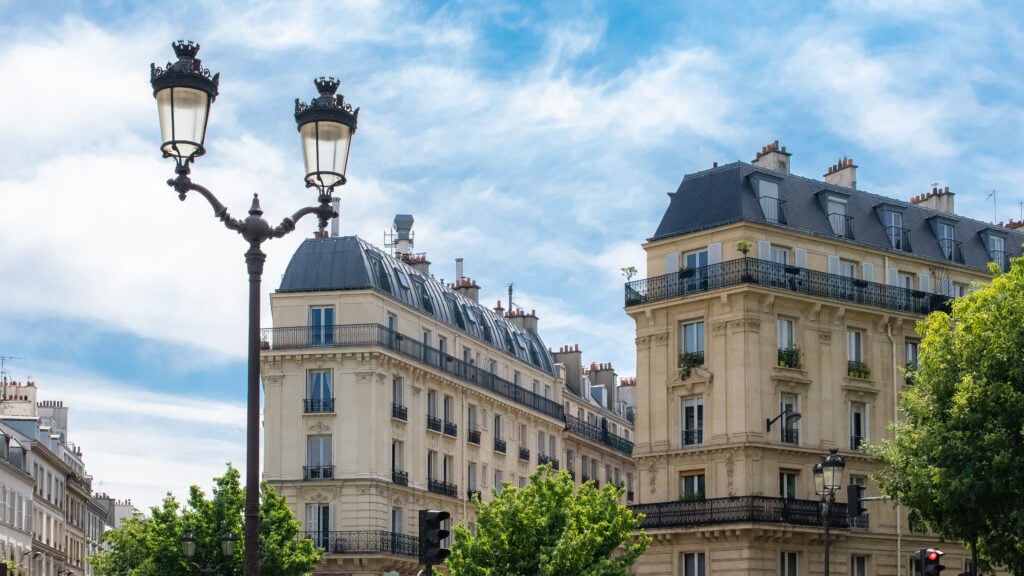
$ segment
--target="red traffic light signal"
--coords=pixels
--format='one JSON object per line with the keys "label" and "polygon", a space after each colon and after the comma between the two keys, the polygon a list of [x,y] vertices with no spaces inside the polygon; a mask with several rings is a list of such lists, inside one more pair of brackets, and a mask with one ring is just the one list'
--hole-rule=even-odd
{"label": "red traffic light signal", "polygon": [[940,576],[941,571],[945,570],[945,566],[940,563],[941,557],[945,554],[940,550],[928,548],[919,550],[919,555],[921,567],[921,576]]}

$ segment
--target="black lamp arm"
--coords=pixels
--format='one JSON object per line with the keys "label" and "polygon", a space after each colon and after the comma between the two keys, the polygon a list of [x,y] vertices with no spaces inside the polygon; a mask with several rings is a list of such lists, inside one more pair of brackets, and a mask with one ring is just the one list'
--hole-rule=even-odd
{"label": "black lamp arm", "polygon": [[189,176],[190,170],[186,163],[177,165],[176,170],[177,177],[168,180],[167,184],[175,189],[179,196],[180,200],[184,201],[188,191],[195,191],[204,196],[210,204],[214,211],[214,215],[223,222],[228,229],[239,231],[243,230],[244,222],[231,217],[227,209],[208,188],[193,182]]}

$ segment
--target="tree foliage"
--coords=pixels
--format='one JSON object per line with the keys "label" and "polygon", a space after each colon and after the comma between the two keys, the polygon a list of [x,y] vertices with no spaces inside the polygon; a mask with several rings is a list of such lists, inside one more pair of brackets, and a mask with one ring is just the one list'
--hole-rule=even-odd
{"label": "tree foliage", "polygon": [[[191,531],[196,539],[196,553],[192,561],[203,567],[214,567],[226,561],[221,554],[221,536],[228,530],[238,537],[234,554],[220,574],[241,574],[244,549],[243,535],[245,490],[241,487],[239,471],[229,465],[224,475],[214,479],[212,499],[208,499],[198,486],[191,487],[187,505],[183,508],[170,493],[166,496],[161,506],[151,508],[149,517],[136,516],[125,520],[122,527],[102,534],[108,549],[91,556],[89,560],[97,576],[181,576],[202,573],[188,562],[181,550],[181,538],[186,531]],[[321,557],[311,540],[296,538],[301,527],[282,497],[264,481],[261,491],[260,518],[260,559],[261,573],[283,576],[303,576],[309,574]]]}
{"label": "tree foliage", "polygon": [[555,472],[550,465],[544,465],[531,476],[529,485],[520,489],[511,488],[507,481],[501,491],[495,490],[493,499],[477,504],[475,532],[471,533],[462,523],[455,527],[452,552],[446,563],[447,572],[453,576],[553,576],[570,574],[584,576],[617,576],[627,574],[627,570],[649,546],[651,540],[639,527],[639,519],[626,507],[618,503],[623,490],[609,484],[598,491],[590,481],[574,491],[574,482],[567,471]]}
{"label": "tree foliage", "polygon": [[876,476],[882,491],[910,508],[911,520],[945,537],[977,548],[982,566],[999,565],[1018,575],[1024,575],[1024,259],[1016,259],[1005,274],[993,268],[993,282],[953,302],[950,314],[935,312],[917,326],[921,336],[919,369],[913,377],[914,386],[899,399],[905,419],[892,426],[892,438],[872,450],[888,466]]}

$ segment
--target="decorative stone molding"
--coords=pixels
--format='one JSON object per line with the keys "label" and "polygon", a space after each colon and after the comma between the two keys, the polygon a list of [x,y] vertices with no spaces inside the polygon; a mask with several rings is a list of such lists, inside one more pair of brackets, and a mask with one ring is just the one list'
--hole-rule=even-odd
{"label": "decorative stone molding", "polygon": [[284,379],[284,374],[268,374],[264,373],[260,376],[265,387],[279,387],[283,385]]}
{"label": "decorative stone molding", "polygon": [[832,332],[827,330],[818,330],[818,340],[819,344],[824,344],[826,345],[831,344],[832,338]]}
{"label": "decorative stone molding", "polygon": [[327,433],[332,431],[332,427],[328,424],[320,420],[317,420],[310,424],[308,431],[316,433]]}
{"label": "decorative stone molding", "polygon": [[664,346],[668,344],[669,337],[667,333],[656,334],[653,338],[654,340],[654,344],[658,346]]}
{"label": "decorative stone molding", "polygon": [[741,319],[733,320],[728,322],[728,333],[734,333],[751,332],[755,333],[760,331],[761,325],[760,319],[754,318],[743,318]]}
{"label": "decorative stone molding", "polygon": [[712,324],[711,329],[712,334],[717,336],[725,333],[727,329],[728,321],[720,321]]}
{"label": "decorative stone molding", "polygon": [[651,336],[640,336],[635,338],[635,345],[638,350],[643,349],[649,349],[651,342]]}

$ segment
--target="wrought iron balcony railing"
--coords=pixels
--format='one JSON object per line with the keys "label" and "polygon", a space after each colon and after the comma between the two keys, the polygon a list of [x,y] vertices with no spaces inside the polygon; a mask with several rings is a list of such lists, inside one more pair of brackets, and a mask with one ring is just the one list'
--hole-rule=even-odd
{"label": "wrought iron balcony railing", "polygon": [[479,445],[481,440],[481,431],[477,429],[471,429],[468,434],[468,442]]}
{"label": "wrought iron balcony railing", "polygon": [[910,252],[912,251],[910,240],[910,230],[905,228],[893,226],[886,226],[886,233],[890,243],[894,249]]}
{"label": "wrought iron balcony railing", "polygon": [[861,529],[865,530],[869,529],[869,514],[862,514],[861,516],[848,519],[850,529]]}
{"label": "wrought iron balcony railing", "polygon": [[575,481],[576,479],[576,473],[574,469],[570,468],[567,470],[571,478]]}
{"label": "wrought iron balcony railing", "polygon": [[990,253],[990,262],[994,262],[1004,272],[1009,270],[1010,260],[1011,255],[1005,251],[991,250]]}
{"label": "wrought iron balcony railing", "polygon": [[848,363],[848,375],[852,377],[861,378],[868,378],[870,375],[870,367],[865,362],[850,360]]}
{"label": "wrought iron balcony railing", "polygon": [[431,479],[428,479],[428,489],[430,492],[440,494],[451,497],[457,497],[458,489],[456,485],[443,481]]}
{"label": "wrought iron balcony railing", "polygon": [[551,464],[554,470],[559,470],[560,464],[559,460],[555,458],[542,454],[538,454],[538,465]]}
{"label": "wrought iron balcony railing", "polygon": [[316,466],[303,466],[303,480],[326,480],[333,479],[333,465],[320,465]]}
{"label": "wrought iron balcony railing", "polygon": [[392,479],[393,483],[404,486],[408,486],[408,472],[402,471],[395,469],[392,473]]}
{"label": "wrought iron balcony railing", "polygon": [[782,224],[787,224],[785,207],[786,202],[777,198],[769,196],[764,196],[759,199],[760,206],[766,221]]}
{"label": "wrought iron balcony railing", "polygon": [[589,439],[603,444],[631,456],[633,449],[633,443],[617,435],[611,433],[604,427],[591,424],[586,421],[570,415],[565,415],[565,429],[570,432],[574,433]]}
{"label": "wrought iron balcony railing", "polygon": [[427,429],[436,431],[441,433],[442,427],[442,422],[440,418],[427,414]]}
{"label": "wrought iron balcony railing", "polygon": [[419,550],[418,537],[383,531],[306,531],[299,533],[299,537],[311,539],[317,547],[325,550],[327,554],[359,554],[378,553],[414,557],[418,556]]}
{"label": "wrought iron balcony railing", "polygon": [[[822,526],[821,503],[816,500],[803,500],[754,496],[740,496],[736,497],[633,505],[629,508],[635,513],[643,513],[646,517],[640,522],[643,529],[669,528],[749,522],[788,524],[806,526]],[[847,503],[837,503],[831,506],[830,523],[833,528],[848,528]]]}
{"label": "wrought iron balcony railing", "polygon": [[506,453],[506,441],[501,439],[495,438],[494,443],[494,450],[501,453]]}
{"label": "wrought iron balcony railing", "polygon": [[853,279],[845,276],[812,270],[749,257],[744,257],[694,269],[700,282],[690,282],[677,272],[630,282],[625,285],[625,305],[629,307],[663,301],[743,284],[754,284],[815,297],[846,301],[869,306],[909,313],[925,315],[936,310],[948,310],[949,297],[900,287]]}
{"label": "wrought iron balcony railing", "polygon": [[407,407],[403,405],[392,403],[392,417],[400,420],[407,421]]}
{"label": "wrought iron balcony railing", "polygon": [[850,435],[850,449],[855,451],[860,449],[865,442],[866,439],[860,435]]}
{"label": "wrought iron balcony railing", "polygon": [[703,428],[697,429],[683,430],[681,441],[683,447],[702,445],[703,441]]}
{"label": "wrought iron balcony railing", "polygon": [[939,238],[939,244],[946,259],[952,261],[963,264],[964,260],[962,252],[962,242],[949,238]]}
{"label": "wrought iron balcony railing", "polygon": [[304,399],[304,413],[310,414],[311,413],[334,413],[334,398],[323,398],[321,399]]}
{"label": "wrought iron balcony railing", "polygon": [[357,324],[311,327],[266,328],[262,330],[262,340],[269,343],[272,350],[280,350],[322,347],[382,347],[476,386],[504,397],[516,403],[551,417],[562,420],[564,413],[563,405],[499,377],[468,362],[463,361],[379,324]]}
{"label": "wrought iron balcony railing", "polygon": [[799,429],[795,427],[780,427],[781,435],[781,442],[785,444],[794,445],[799,445]]}
{"label": "wrought iron balcony railing", "polygon": [[530,459],[530,450],[526,448],[520,447],[519,450],[519,459],[527,461],[531,460]]}
{"label": "wrought iron balcony railing", "polygon": [[467,500],[473,501],[474,495],[478,499],[483,499],[480,491],[476,489],[468,489],[467,492]]}
{"label": "wrought iron balcony railing", "polygon": [[835,235],[846,239],[853,240],[854,238],[853,225],[854,217],[839,213],[830,213],[828,216],[830,224]]}
{"label": "wrought iron balcony railing", "polygon": [[800,368],[800,350],[796,347],[791,347],[789,348],[782,348],[778,349],[778,362],[780,367],[796,368]]}
{"label": "wrought iron balcony railing", "polygon": [[457,425],[449,421],[446,420],[443,422],[444,434],[449,436],[456,437],[457,435]]}

